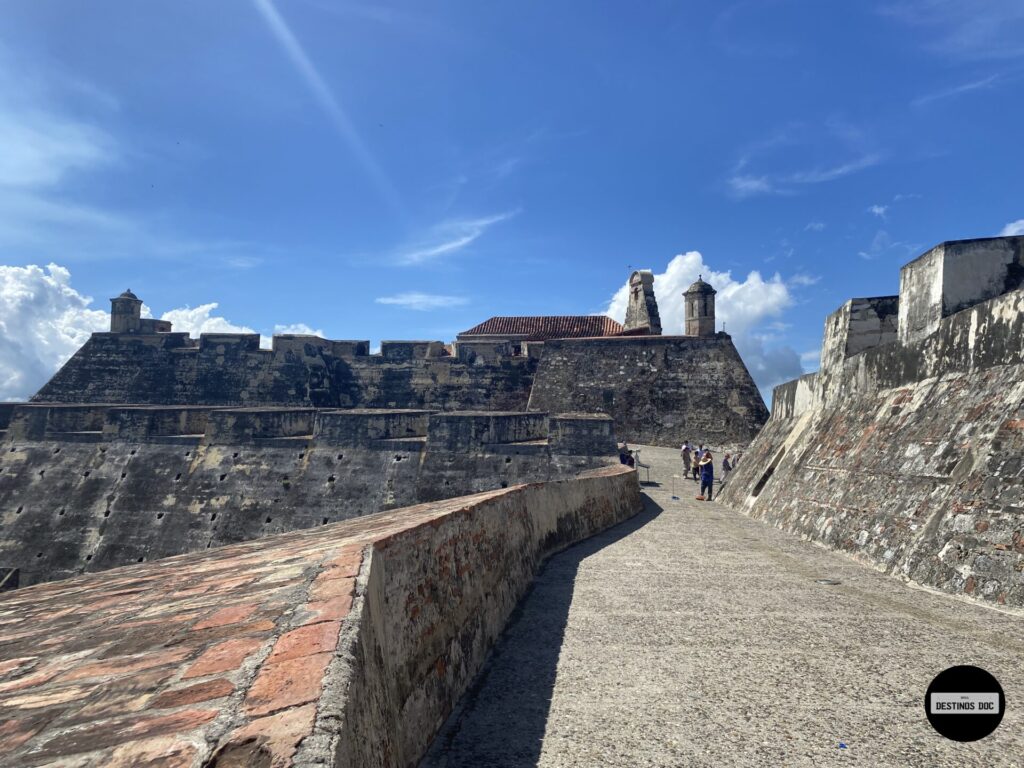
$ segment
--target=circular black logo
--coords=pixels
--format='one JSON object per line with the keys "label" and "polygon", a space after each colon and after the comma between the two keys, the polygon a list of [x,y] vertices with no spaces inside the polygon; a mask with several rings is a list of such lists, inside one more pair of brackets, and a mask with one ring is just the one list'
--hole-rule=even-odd
{"label": "circular black logo", "polygon": [[1005,697],[1002,689],[995,677],[979,667],[964,665],[948,668],[933,679],[925,694],[925,709],[927,717],[933,728],[941,735],[952,740],[963,742],[975,741],[986,737],[996,729],[1002,720],[1005,707]]}

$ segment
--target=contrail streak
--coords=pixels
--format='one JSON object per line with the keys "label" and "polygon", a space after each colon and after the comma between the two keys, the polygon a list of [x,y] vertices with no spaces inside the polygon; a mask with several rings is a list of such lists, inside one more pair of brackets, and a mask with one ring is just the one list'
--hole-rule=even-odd
{"label": "contrail streak", "polygon": [[363,142],[356,128],[311,61],[285,21],[279,13],[271,0],[253,0],[257,9],[297,70],[315,99],[330,118],[386,203],[404,217],[404,208],[394,187]]}

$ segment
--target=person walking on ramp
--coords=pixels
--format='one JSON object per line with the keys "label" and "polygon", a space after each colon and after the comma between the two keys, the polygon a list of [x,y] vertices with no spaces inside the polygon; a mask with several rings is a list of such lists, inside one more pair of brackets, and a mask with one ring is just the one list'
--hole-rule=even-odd
{"label": "person walking on ramp", "polygon": [[712,501],[712,493],[714,476],[713,463],[713,458],[710,450],[705,450],[699,462],[699,466],[701,481],[701,490],[698,499]]}
{"label": "person walking on ramp", "polygon": [[681,448],[681,456],[683,467],[683,476],[688,477],[691,472],[691,447],[688,441],[685,441]]}

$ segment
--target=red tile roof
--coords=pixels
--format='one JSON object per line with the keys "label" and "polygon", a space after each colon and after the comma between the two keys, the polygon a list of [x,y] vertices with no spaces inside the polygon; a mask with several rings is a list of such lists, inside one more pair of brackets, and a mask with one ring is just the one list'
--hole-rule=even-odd
{"label": "red tile roof", "polygon": [[541,341],[550,339],[612,336],[621,334],[624,330],[621,324],[609,317],[602,315],[585,315],[581,316],[495,316],[470,329],[459,334],[459,337],[489,335],[506,336],[510,335],[525,336],[527,341]]}

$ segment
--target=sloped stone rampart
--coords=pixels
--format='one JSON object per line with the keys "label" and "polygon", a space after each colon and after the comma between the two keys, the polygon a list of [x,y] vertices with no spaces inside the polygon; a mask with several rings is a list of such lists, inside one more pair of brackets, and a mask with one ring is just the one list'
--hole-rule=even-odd
{"label": "sloped stone rampart", "polygon": [[760,519],[846,552],[890,572],[945,591],[1013,606],[1024,606],[1024,292],[1016,290],[941,319],[934,334],[908,344],[883,344],[776,389],[771,418],[743,458],[718,498]]}
{"label": "sloped stone rampart", "polygon": [[0,594],[0,766],[27,768],[57,763],[113,768],[144,765],[207,766],[403,766],[415,764],[480,667],[487,652],[547,555],[636,514],[642,507],[635,472],[619,466],[586,472],[575,478],[513,488],[401,509],[317,528]]}

